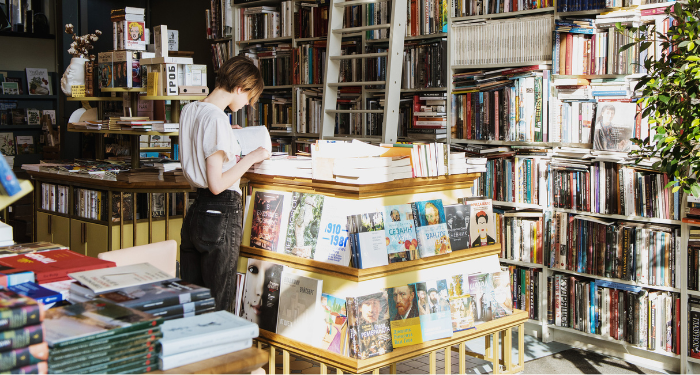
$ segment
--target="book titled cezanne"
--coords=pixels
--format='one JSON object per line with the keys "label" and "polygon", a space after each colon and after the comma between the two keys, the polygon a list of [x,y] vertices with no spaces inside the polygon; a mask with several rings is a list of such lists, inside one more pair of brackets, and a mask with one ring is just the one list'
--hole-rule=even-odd
{"label": "book titled cezanne", "polygon": [[251,226],[251,233],[250,246],[256,248],[273,251],[276,251],[282,217],[283,204],[284,198],[283,194],[278,194],[258,191],[255,194],[253,218]]}
{"label": "book titled cezanne", "polygon": [[39,253],[32,253],[0,258],[0,265],[11,267],[17,269],[35,272],[36,280],[39,284],[56,281],[69,280],[69,273],[106,268],[115,266],[114,262],[99,259],[78,254],[69,250],[52,250]]}
{"label": "book titled cezanne", "polygon": [[437,198],[437,200],[421,201],[411,203],[416,230],[418,238],[418,247],[421,258],[450,253],[451,249],[450,240],[446,223],[444,210],[442,200]]}
{"label": "book titled cezanne", "polygon": [[418,246],[412,209],[410,204],[385,206],[385,230],[386,238],[388,238],[387,249],[389,259],[389,263],[392,263],[418,259],[417,250]]}

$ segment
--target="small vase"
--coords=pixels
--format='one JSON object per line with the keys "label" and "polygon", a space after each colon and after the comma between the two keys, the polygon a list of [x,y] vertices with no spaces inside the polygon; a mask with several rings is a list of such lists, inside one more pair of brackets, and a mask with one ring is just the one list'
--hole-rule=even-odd
{"label": "small vase", "polygon": [[81,57],[73,57],[63,76],[61,80],[61,88],[63,92],[66,96],[72,96],[72,91],[71,87],[74,85],[85,85],[85,63],[89,60]]}

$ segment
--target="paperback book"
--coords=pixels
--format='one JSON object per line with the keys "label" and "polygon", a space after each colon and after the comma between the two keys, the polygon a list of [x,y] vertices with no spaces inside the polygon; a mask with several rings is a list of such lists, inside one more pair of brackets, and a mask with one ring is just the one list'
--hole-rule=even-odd
{"label": "paperback book", "polygon": [[609,102],[598,104],[597,113],[597,117],[595,121],[595,129],[593,143],[593,149],[600,151],[630,152],[632,144],[630,139],[634,137],[634,131],[636,122],[637,110],[637,104],[633,103]]}
{"label": "paperback book", "polygon": [[465,274],[452,275],[448,280],[449,290],[448,288],[452,321],[452,327],[454,332],[456,332],[472,328],[474,327],[474,321],[476,313],[476,305],[470,293],[469,286],[469,276]]}
{"label": "paperback book", "polygon": [[323,310],[324,318],[324,336],[321,343],[321,348],[336,353],[345,355],[346,342],[347,338],[347,319],[346,300],[327,294],[323,293],[321,297],[321,306]]}
{"label": "paperback book", "polygon": [[0,258],[0,265],[10,267],[21,270],[31,271],[35,273],[37,283],[41,284],[49,282],[65,280],[69,279],[69,273],[106,268],[115,266],[114,262],[99,259],[78,254],[69,250],[51,250],[39,253],[28,253],[15,256]]}
{"label": "paperback book", "polygon": [[291,210],[288,223],[285,248],[285,253],[297,256],[304,258],[313,259],[320,228],[320,223],[324,202],[324,196],[315,194],[293,192]]}
{"label": "paperback book", "polygon": [[174,277],[162,271],[156,267],[148,263],[141,263],[139,264],[107,268],[81,272],[71,273],[67,275],[95,293],[104,293],[130,287],[160,282],[174,279]]}
{"label": "paperback book", "polygon": [[428,341],[452,336],[453,332],[452,327],[451,308],[449,299],[447,279],[433,280],[413,284],[417,290],[421,329],[423,341]]}
{"label": "paperback book", "polygon": [[473,298],[476,309],[476,314],[474,318],[475,324],[476,325],[493,320],[493,312],[492,305],[493,299],[491,294],[493,290],[491,274],[487,273],[479,273],[481,274],[469,275],[469,286],[470,294]]}
{"label": "paperback book", "polygon": [[458,250],[466,249],[471,247],[469,233],[470,214],[469,207],[461,204],[445,205],[444,207],[447,227],[450,240],[450,245],[453,251]]}
{"label": "paperback book", "polygon": [[492,286],[493,284],[492,293],[492,298],[493,318],[496,319],[507,316],[512,314],[513,310],[513,305],[511,296],[510,271],[501,271],[499,272],[495,272],[491,274]]}
{"label": "paperback book", "polygon": [[321,217],[318,237],[314,254],[314,259],[323,262],[335,264],[343,266],[349,266],[351,259],[351,250],[349,240],[349,234],[347,228],[347,213],[354,202],[349,200],[325,196],[323,210]]}
{"label": "paperback book", "polygon": [[323,316],[321,308],[321,298],[323,282],[324,281],[283,271],[281,281],[277,327],[277,334],[317,347],[321,346],[322,339],[321,332],[321,327],[323,323]]}
{"label": "paperback book", "polygon": [[274,193],[257,191],[254,196],[253,207],[253,217],[251,225],[250,246],[256,248],[273,251],[276,251],[279,238],[280,228],[282,217],[284,195]]}
{"label": "paperback book", "polygon": [[411,203],[412,209],[418,240],[419,255],[421,258],[450,253],[451,249],[450,240],[445,217],[445,213],[441,199],[436,200],[422,201]]}
{"label": "paperback book", "polygon": [[111,292],[103,293],[96,295],[96,298],[109,301],[119,305],[143,311],[156,309],[209,299],[211,296],[210,290],[185,281],[163,281],[165,282],[154,283],[124,288]]}
{"label": "paperback book", "polygon": [[387,289],[388,295],[390,323],[391,328],[392,344],[394,348],[418,344],[423,342],[418,304],[418,297],[416,293],[415,284],[401,286]]}
{"label": "paperback book", "polygon": [[355,215],[356,221],[359,221],[358,231],[355,235],[357,248],[355,253],[359,259],[358,263],[360,268],[365,269],[374,267],[383,266],[388,264],[387,249],[387,238],[385,234],[384,221],[384,212],[373,212],[359,215]]}
{"label": "paperback book", "polygon": [[241,317],[247,320],[257,324],[260,328],[276,334],[281,279],[283,266],[272,262],[249,258],[245,280],[245,289],[241,309]]}
{"label": "paperback book", "polygon": [[389,263],[399,262],[418,259],[417,249],[418,245],[412,209],[410,204],[404,204],[400,205],[384,206],[385,222],[385,231],[387,239],[387,250],[389,259]]}
{"label": "paperback book", "polygon": [[349,354],[352,358],[365,359],[388,353],[393,351],[392,340],[389,316],[388,299],[387,291],[385,291],[357,297],[347,297],[347,304],[349,331]]}
{"label": "paperback book", "polygon": [[496,244],[495,236],[496,238],[495,222],[493,212],[492,200],[488,199],[483,200],[474,200],[468,201],[470,212],[470,224],[469,228],[471,244],[471,247],[478,247]]}

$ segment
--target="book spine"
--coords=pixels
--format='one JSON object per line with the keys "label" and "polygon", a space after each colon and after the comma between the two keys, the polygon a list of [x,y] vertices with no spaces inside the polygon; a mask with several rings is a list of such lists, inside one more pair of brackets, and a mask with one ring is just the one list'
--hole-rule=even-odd
{"label": "book spine", "polygon": [[0,331],[4,331],[23,327],[38,324],[43,320],[43,315],[41,312],[41,306],[37,304],[30,305],[4,309],[0,311]]}
{"label": "book spine", "polygon": [[55,343],[52,344],[52,351],[56,348],[66,348],[70,346],[90,341],[114,336],[125,333],[133,332],[159,326],[162,322],[163,319],[157,318],[152,320],[136,323],[126,327],[118,328],[88,336],[78,338]]}
{"label": "book spine", "polygon": [[44,341],[43,329],[41,324],[37,324],[20,328],[18,329],[8,331],[0,332],[0,351],[5,351],[13,349],[17,349],[31,345],[39,344]]}
{"label": "book spine", "polygon": [[39,363],[48,359],[48,347],[46,343],[41,343],[34,345],[12,350],[5,352],[0,352],[0,371],[6,371],[21,367]]}

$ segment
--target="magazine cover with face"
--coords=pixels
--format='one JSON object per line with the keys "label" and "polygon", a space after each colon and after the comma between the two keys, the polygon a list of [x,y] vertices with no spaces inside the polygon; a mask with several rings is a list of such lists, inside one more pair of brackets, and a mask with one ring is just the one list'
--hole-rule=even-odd
{"label": "magazine cover with face", "polygon": [[276,333],[279,300],[281,277],[283,266],[272,262],[249,258],[245,280],[245,290],[243,296],[243,303],[241,309],[241,317],[254,323],[258,324],[259,328],[271,332]]}
{"label": "magazine cover with face", "polygon": [[428,341],[452,336],[453,332],[452,328],[451,309],[448,290],[448,284],[446,279],[432,280],[413,284],[419,296],[418,302],[421,325],[422,337],[424,341]]}
{"label": "magazine cover with face", "polygon": [[253,215],[251,227],[250,247],[273,251],[276,251],[278,242],[282,217],[284,197],[282,194],[278,194],[266,192],[256,191],[254,196],[253,207]]}
{"label": "magazine cover with face", "polygon": [[446,220],[452,251],[466,249],[471,247],[469,233],[469,207],[462,204],[444,205]]}
{"label": "magazine cover with face", "polygon": [[391,332],[394,348],[422,343],[421,322],[419,316],[417,297],[415,290],[415,284],[409,284],[387,289],[388,295]]}
{"label": "magazine cover with face", "polygon": [[292,196],[292,202],[288,225],[286,238],[285,253],[305,258],[314,259],[314,253],[319,233],[321,218],[324,202],[324,196],[313,194],[294,192]]}
{"label": "magazine cover with face", "polygon": [[441,199],[436,200],[422,201],[411,203],[418,240],[420,258],[443,254],[451,252],[450,240],[446,223],[444,208]]}
{"label": "magazine cover with face", "polygon": [[496,244],[496,233],[492,202],[489,198],[485,200],[478,200],[468,201],[470,212],[470,233],[471,247],[478,247]]}
{"label": "magazine cover with face", "polygon": [[[355,324],[357,336],[356,353],[355,358],[364,359],[388,353],[393,350],[391,332],[389,318],[388,297],[387,290],[369,295],[356,297],[352,299],[348,298],[348,306],[353,305],[354,311],[348,310],[350,321]],[[353,339],[351,334],[351,345]]]}
{"label": "magazine cover with face", "polygon": [[389,263],[393,263],[417,259],[417,250],[418,244],[412,210],[410,204],[403,204],[401,205],[392,205],[384,207],[385,219],[385,227],[387,242],[387,250],[389,258]]}
{"label": "magazine cover with face", "polygon": [[469,283],[468,285],[469,276],[465,274],[452,275],[448,281],[449,289],[448,287],[452,320],[453,331],[456,332],[468,329],[474,327],[474,319],[476,307],[474,301],[469,292]]}

